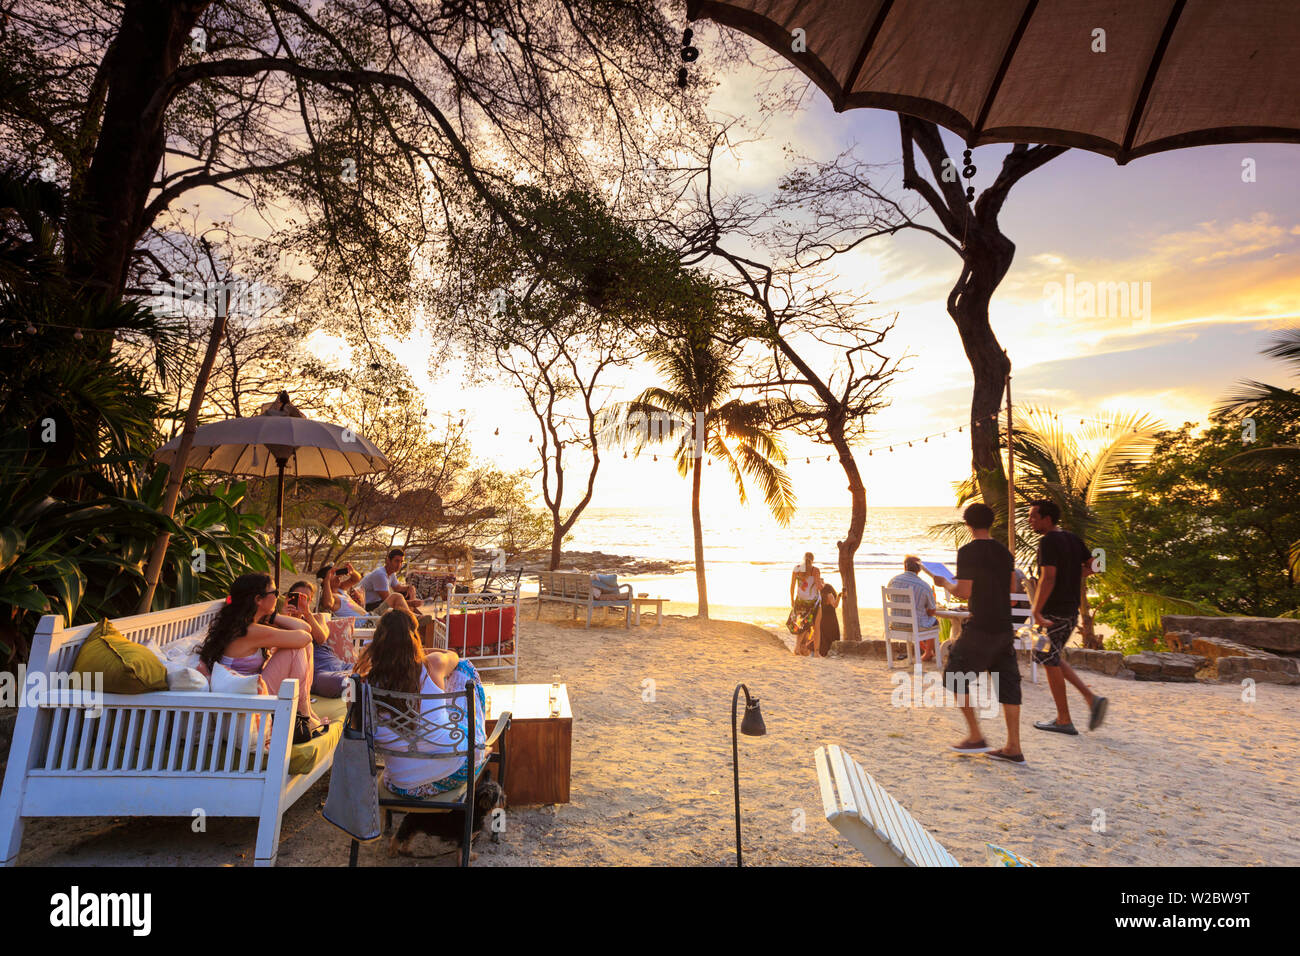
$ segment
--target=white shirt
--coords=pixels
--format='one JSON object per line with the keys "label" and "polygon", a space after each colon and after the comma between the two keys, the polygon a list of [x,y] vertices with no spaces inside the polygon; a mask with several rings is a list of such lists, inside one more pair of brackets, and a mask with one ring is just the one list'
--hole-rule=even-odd
{"label": "white shirt", "polygon": [[[446,726],[428,728],[417,743],[416,751],[430,753],[451,753],[451,756],[422,758],[385,755],[384,762],[388,782],[402,789],[409,789],[423,783],[441,780],[458,770],[466,758],[452,753],[466,746],[464,739],[465,726],[463,719],[460,726],[460,740],[454,740],[450,726],[452,718],[444,701],[422,700],[421,705],[421,716],[429,722]],[[383,723],[383,711],[380,709],[380,723],[374,729],[375,742],[380,746],[405,750],[398,735]],[[423,669],[420,695],[434,695],[443,693],[433,681],[427,671]],[[482,750],[476,761],[481,762]]]}
{"label": "white shirt", "polygon": [[360,585],[363,589],[364,602],[368,606],[383,600],[383,596],[378,591],[393,592],[398,586],[398,580],[396,574],[389,574],[382,564],[370,572],[361,580]]}

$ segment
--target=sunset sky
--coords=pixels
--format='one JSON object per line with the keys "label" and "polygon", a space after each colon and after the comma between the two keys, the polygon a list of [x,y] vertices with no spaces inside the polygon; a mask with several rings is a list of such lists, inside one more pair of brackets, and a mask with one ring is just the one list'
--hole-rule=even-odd
{"label": "sunset sky", "polygon": [[[1283,368],[1259,354],[1272,330],[1296,323],[1300,311],[1300,194],[1295,178],[1297,147],[1280,143],[1196,148],[1144,158],[1122,167],[1105,157],[1073,149],[1016,184],[1001,215],[1003,230],[1017,245],[1016,259],[993,302],[994,329],[1013,362],[1013,392],[1017,403],[1047,405],[1065,417],[1141,410],[1171,425],[1204,420],[1210,408],[1241,378],[1285,383]],[[870,506],[951,505],[952,487],[969,470],[968,436],[954,431],[967,420],[971,374],[943,303],[960,267],[955,253],[929,234],[905,233],[845,258],[839,269],[842,282],[870,292],[879,315],[899,314],[884,351],[907,359],[888,394],[893,404],[874,419],[871,446],[886,445],[949,429],[949,437],[884,455],[861,456]],[[728,189],[767,193],[787,168],[782,146],[823,159],[855,144],[864,160],[895,165],[883,172],[900,195],[899,136],[895,114],[866,109],[836,114],[820,91],[811,89],[802,113],[765,127],[763,140],[744,147],[739,162],[725,165]],[[536,466],[535,448],[526,441],[535,424],[507,384],[469,391],[451,368],[431,381],[423,365],[432,343],[418,338],[389,344],[413,369],[432,408],[465,409],[476,454],[505,466]],[[667,458],[623,461],[619,451],[603,462],[594,505],[619,506],[686,502],[687,483],[677,479]],[[802,505],[848,504],[843,473],[824,448],[792,439],[790,468]],[[1143,297],[1128,316],[1089,316],[1078,293],[1090,283],[1127,283]],[[719,116],[755,116],[751,83],[739,75],[725,79],[712,101]],[[989,146],[975,150],[977,190],[992,182],[1007,147]],[[721,468],[713,468],[705,491],[712,508],[730,508],[734,500]],[[1073,313],[1054,314],[1052,289],[1074,288]],[[624,399],[654,381],[650,369],[623,378]],[[1254,160],[1255,182],[1242,181],[1245,159]],[[950,154],[960,155],[961,143],[948,135]]]}

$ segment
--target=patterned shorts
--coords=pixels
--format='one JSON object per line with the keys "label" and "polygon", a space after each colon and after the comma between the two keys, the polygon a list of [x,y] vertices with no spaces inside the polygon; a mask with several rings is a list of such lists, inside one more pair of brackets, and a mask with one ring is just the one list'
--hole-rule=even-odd
{"label": "patterned shorts", "polygon": [[1035,658],[1039,664],[1046,666],[1059,666],[1061,654],[1075,628],[1077,621],[1077,614],[1067,616],[1062,616],[1043,614],[1051,622],[1046,635],[1050,646],[1046,651],[1034,650]]}

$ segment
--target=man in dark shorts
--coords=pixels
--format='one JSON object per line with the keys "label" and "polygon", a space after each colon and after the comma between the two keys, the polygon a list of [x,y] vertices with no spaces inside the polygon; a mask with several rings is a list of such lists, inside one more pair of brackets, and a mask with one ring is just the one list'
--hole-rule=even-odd
{"label": "man in dark shorts", "polygon": [[1038,556],[1040,576],[1034,599],[1032,616],[1035,623],[1046,630],[1047,649],[1034,651],[1037,661],[1045,667],[1048,682],[1057,710],[1055,720],[1034,722],[1036,729],[1068,735],[1078,735],[1070,717],[1066,687],[1066,680],[1080,691],[1090,708],[1089,730],[1095,730],[1104,721],[1108,700],[1092,693],[1063,657],[1063,651],[1077,623],[1084,579],[1092,572],[1092,556],[1083,540],[1076,535],[1059,527],[1060,509],[1054,501],[1045,499],[1032,501],[1029,516],[1030,527],[1042,535]]}
{"label": "man in dark shorts", "polygon": [[[969,505],[963,517],[974,539],[957,551],[956,582],[935,579],[950,593],[967,601],[971,616],[950,649],[944,671],[946,684],[956,695],[968,728],[968,736],[951,749],[962,754],[983,754],[1021,766],[1025,763],[1019,736],[1021,693],[1019,668],[1015,653],[1010,596],[1015,587],[1014,560],[1009,550],[990,536],[995,513],[984,503]],[[986,743],[964,687],[972,674],[992,673],[1007,726],[1007,743],[997,751]]]}

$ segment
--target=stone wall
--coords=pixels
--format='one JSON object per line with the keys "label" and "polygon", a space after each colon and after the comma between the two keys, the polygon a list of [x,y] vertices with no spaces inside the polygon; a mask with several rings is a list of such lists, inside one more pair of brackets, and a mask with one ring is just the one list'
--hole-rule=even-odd
{"label": "stone wall", "polygon": [[1162,619],[1162,629],[1166,635],[1171,633],[1188,634],[1225,639],[1246,646],[1275,653],[1300,655],[1300,619],[1245,617],[1220,617],[1177,615],[1164,615]]}

